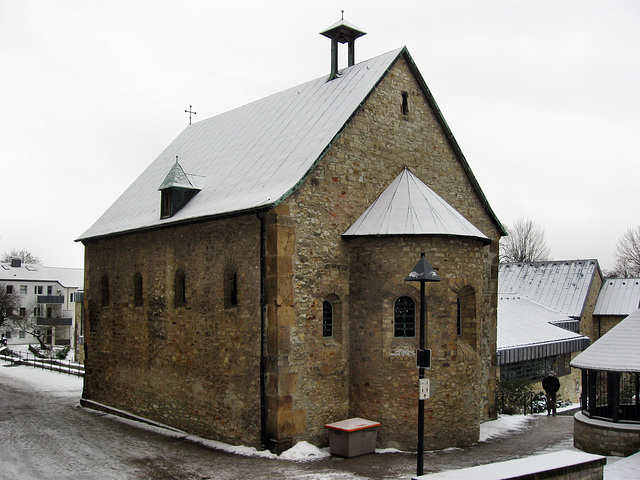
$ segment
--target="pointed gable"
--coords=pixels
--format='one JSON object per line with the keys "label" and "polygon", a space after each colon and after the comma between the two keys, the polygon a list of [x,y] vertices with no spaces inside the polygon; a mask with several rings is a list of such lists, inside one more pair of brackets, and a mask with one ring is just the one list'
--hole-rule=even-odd
{"label": "pointed gable", "polygon": [[[188,126],[77,241],[232,214],[240,214],[275,207],[299,187],[400,57],[406,59],[438,121],[481,202],[501,234],[506,234],[484,195],[439,109],[406,48],[401,48],[340,70],[336,78],[328,82],[325,76],[251,103],[244,106]],[[200,192],[170,218],[162,218],[158,213],[157,188],[166,178],[176,155],[181,155],[183,167],[199,180]]]}
{"label": "pointed gable", "polygon": [[355,236],[398,235],[429,235],[473,237],[488,243],[491,241],[485,235],[412,173],[406,167],[396,178],[342,236],[346,237]]}
{"label": "pointed gable", "polygon": [[173,188],[195,189],[182,168],[176,158],[176,161],[162,183],[158,189],[161,191],[166,189]]}

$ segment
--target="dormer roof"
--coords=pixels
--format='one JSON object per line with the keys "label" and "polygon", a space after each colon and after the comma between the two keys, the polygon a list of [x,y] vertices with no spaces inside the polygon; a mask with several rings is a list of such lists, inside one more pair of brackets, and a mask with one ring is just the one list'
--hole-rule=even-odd
{"label": "dormer roof", "polygon": [[171,188],[192,189],[197,190],[197,188],[193,185],[180,165],[176,157],[176,161],[170,170],[160,186],[158,190],[162,191]]}

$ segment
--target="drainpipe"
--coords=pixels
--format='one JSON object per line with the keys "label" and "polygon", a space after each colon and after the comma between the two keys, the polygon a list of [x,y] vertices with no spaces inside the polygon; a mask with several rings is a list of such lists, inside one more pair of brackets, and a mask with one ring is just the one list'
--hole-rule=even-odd
{"label": "drainpipe", "polygon": [[265,349],[266,327],[266,310],[264,289],[265,279],[265,268],[266,232],[264,214],[258,213],[256,215],[260,222],[260,287],[260,376],[260,432],[262,449],[266,449],[267,441],[266,423],[267,419],[266,394],[266,353]]}

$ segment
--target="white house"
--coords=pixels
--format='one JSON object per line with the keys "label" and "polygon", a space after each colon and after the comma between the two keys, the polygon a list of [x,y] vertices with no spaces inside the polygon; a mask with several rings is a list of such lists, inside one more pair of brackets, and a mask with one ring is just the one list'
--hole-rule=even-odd
{"label": "white house", "polygon": [[[73,347],[73,336],[76,312],[74,294],[83,284],[83,269],[77,268],[46,267],[41,265],[31,264],[23,264],[20,259],[14,259],[9,263],[0,263],[0,282],[8,292],[17,294],[20,299],[19,311],[13,313],[22,316],[31,314],[36,318],[37,326],[46,331],[45,342],[50,345]],[[4,334],[9,345],[23,345],[37,343],[36,339],[31,335],[20,329],[15,329],[8,321],[0,327],[0,335]]]}

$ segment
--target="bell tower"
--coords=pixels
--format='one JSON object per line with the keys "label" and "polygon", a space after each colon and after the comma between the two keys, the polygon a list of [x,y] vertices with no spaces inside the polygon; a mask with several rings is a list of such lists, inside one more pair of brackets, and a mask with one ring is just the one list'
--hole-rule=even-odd
{"label": "bell tower", "polygon": [[331,71],[328,81],[332,80],[337,77],[338,69],[338,43],[348,43],[348,66],[355,65],[355,40],[367,33],[342,19],[324,31],[319,33],[331,39]]}

